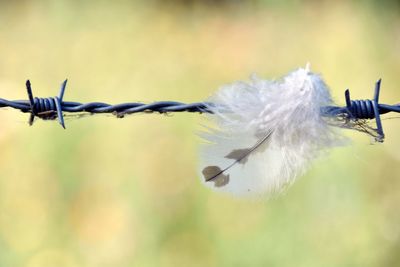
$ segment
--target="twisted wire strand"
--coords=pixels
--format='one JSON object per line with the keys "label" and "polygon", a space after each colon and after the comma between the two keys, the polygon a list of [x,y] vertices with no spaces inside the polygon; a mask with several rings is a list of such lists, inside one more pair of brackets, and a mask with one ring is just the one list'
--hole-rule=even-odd
{"label": "twisted wire strand", "polygon": [[[155,112],[159,113],[182,112],[213,113],[211,107],[216,108],[215,104],[211,103],[203,102],[192,103],[188,104],[174,101],[160,101],[147,104],[136,102],[116,104],[114,105],[101,102],[96,102],[84,103],[67,101],[63,101],[67,80],[61,84],[59,95],[55,97],[43,98],[34,97],[32,92],[30,80],[27,80],[26,85],[29,100],[16,100],[12,101],[0,98],[0,108],[9,107],[20,110],[21,112],[30,113],[29,125],[33,125],[35,116],[45,120],[52,120],[57,119],[63,128],[65,128],[63,113],[68,112],[72,113],[85,112],[92,114],[103,113],[111,113],[121,118],[129,114],[145,112]],[[375,94],[373,100],[351,100],[349,89],[345,91],[346,106],[330,106],[322,107],[321,114],[328,117],[344,117],[348,120],[376,120],[378,137],[376,141],[383,141],[384,135],[380,115],[392,112],[400,113],[400,104],[393,105],[383,104],[379,104],[379,99],[381,80],[377,80],[375,87]],[[222,107],[218,107],[218,109],[226,112],[230,112]]]}
{"label": "twisted wire strand", "polygon": [[[127,114],[138,113],[147,111],[152,112],[164,113],[171,112],[188,112],[209,113],[211,112],[208,107],[211,103],[200,102],[187,104],[174,101],[160,101],[147,104],[136,102],[116,104],[116,105],[100,102],[81,103],[77,102],[63,101],[60,109],[64,112],[79,113],[77,112],[100,113],[116,113],[120,116]],[[22,112],[26,113],[31,112],[31,107],[28,100],[16,100],[12,101],[0,98],[0,108],[9,107],[20,110]],[[54,98],[34,98],[34,106],[37,107],[37,111],[43,112],[50,111],[55,111],[54,104],[43,104],[45,103],[54,102]]]}

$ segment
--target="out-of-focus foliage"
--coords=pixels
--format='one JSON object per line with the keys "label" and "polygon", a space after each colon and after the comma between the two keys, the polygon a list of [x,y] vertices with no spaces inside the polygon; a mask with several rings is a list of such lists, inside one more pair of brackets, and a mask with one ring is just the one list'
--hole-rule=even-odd
{"label": "out-of-focus foliage", "polygon": [[[387,139],[383,145],[370,145],[370,138],[357,133],[347,133],[353,144],[333,151],[320,160],[283,195],[269,201],[252,202],[210,192],[200,185],[197,175],[197,150],[200,140],[196,135],[202,120],[198,114],[136,115],[123,119],[101,116],[67,120],[67,131],[55,123],[38,121],[31,129],[27,125],[28,116],[13,110],[0,110],[0,266],[48,267],[121,266],[394,266],[400,265],[400,163],[400,120],[384,120]],[[176,100],[186,102],[201,101],[224,83],[246,79],[253,71],[266,78],[277,77],[310,61],[314,70],[323,74],[337,103],[343,104],[343,89],[350,88],[354,98],[371,98],[375,79],[383,78],[382,102],[392,103],[400,100],[399,86],[400,48],[400,13],[395,1],[179,1],[5,1],[0,3],[0,96],[9,99],[25,99],[24,80],[31,78],[35,96],[55,96],[62,79],[70,78],[65,99],[85,102],[95,100],[113,103],[133,101]]]}

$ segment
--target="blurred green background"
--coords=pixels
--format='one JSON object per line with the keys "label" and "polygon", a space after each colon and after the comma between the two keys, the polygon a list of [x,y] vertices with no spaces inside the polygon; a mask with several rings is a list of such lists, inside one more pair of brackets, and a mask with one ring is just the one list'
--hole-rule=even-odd
{"label": "blurred green background", "polygon": [[[28,115],[8,109],[0,111],[0,266],[34,267],[129,266],[400,266],[400,120],[385,120],[386,143],[373,146],[369,137],[359,133],[345,132],[353,141],[352,145],[336,149],[320,160],[283,195],[268,201],[249,201],[211,192],[201,185],[197,176],[197,153],[201,140],[196,134],[203,119],[199,114],[175,114],[168,116],[154,114],[134,115],[120,120],[108,115],[66,120],[67,131],[54,122],[37,121],[33,128],[27,125]],[[344,104],[343,90],[350,87],[353,98],[371,98],[375,80],[383,78],[382,103],[400,102],[400,10],[395,1],[98,1],[0,1],[0,97],[8,99],[26,99],[24,83],[27,78],[31,79],[35,96],[55,96],[63,79],[69,78],[65,99],[72,101],[100,101],[112,103],[135,101],[175,100],[185,102],[196,102],[205,99],[221,85],[238,80],[246,80],[253,71],[263,78],[276,78],[311,61],[313,71],[322,73],[337,103]]]}

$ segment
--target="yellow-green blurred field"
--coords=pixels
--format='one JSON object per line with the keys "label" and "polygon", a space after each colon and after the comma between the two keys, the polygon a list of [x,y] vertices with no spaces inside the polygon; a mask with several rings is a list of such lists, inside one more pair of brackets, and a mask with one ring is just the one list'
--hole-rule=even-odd
{"label": "yellow-green blurred field", "polygon": [[[202,118],[197,114],[175,114],[171,116],[146,114],[117,119],[111,116],[96,116],[66,120],[67,130],[63,130],[56,122],[37,121],[31,128],[27,126],[28,115],[9,109],[0,111],[0,267],[173,266],[333,266],[400,266],[400,120],[385,120],[386,143],[373,146],[369,137],[358,133],[346,133],[354,143],[350,146],[336,149],[320,160],[283,195],[273,200],[254,202],[214,193],[204,188],[197,177],[197,152],[202,140],[197,136]],[[375,80],[382,78],[382,103],[400,103],[400,10],[395,1],[161,1],[0,1],[0,97],[8,99],[26,99],[25,79],[31,79],[36,96],[55,96],[62,80],[69,77],[65,100],[85,102],[98,101],[113,103],[136,101],[174,100],[185,102],[196,102],[205,99],[222,84],[237,80],[246,80],[253,71],[263,78],[276,78],[311,61],[313,71],[322,73],[337,103],[344,104],[343,90],[350,87],[353,98],[371,98]]]}

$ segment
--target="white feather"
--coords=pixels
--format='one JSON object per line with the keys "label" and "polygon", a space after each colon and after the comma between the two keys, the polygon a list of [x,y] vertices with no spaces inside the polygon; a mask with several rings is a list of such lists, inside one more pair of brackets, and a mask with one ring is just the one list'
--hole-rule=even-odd
{"label": "white feather", "polygon": [[[214,105],[207,106],[215,113],[208,116],[215,123],[215,127],[203,135],[208,142],[202,149],[200,174],[204,183],[215,190],[229,192],[239,196],[262,195],[279,192],[294,181],[296,177],[302,174],[313,159],[317,157],[322,149],[338,144],[338,137],[322,117],[320,111],[320,107],[332,104],[329,90],[320,76],[311,72],[308,66],[292,72],[279,80],[274,81],[262,80],[253,76],[250,82],[237,82],[223,87],[208,101]],[[255,150],[246,155],[250,148]],[[264,138],[265,142],[258,144]]]}

